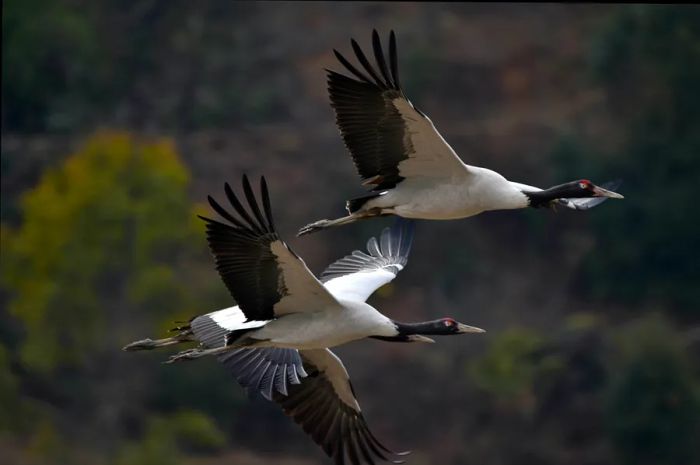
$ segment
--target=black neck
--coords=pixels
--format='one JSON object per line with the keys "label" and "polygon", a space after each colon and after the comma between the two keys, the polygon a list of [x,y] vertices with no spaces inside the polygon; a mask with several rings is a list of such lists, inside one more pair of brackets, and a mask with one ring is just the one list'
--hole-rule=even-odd
{"label": "black neck", "polygon": [[388,342],[414,342],[408,338],[408,335],[400,335],[402,334],[395,336],[368,336],[371,338]]}
{"label": "black neck", "polygon": [[442,320],[435,320],[431,321],[414,323],[404,323],[393,321],[400,335],[408,336],[409,335],[437,335],[445,333],[444,329],[445,327]]}
{"label": "black neck", "polygon": [[590,193],[579,188],[577,182],[569,183],[558,185],[545,190],[533,192],[531,191],[522,191],[529,198],[529,206],[535,208],[545,207],[549,206],[552,201],[563,198],[574,198],[591,197]]}
{"label": "black neck", "polygon": [[396,328],[398,334],[394,336],[371,336],[372,338],[389,342],[413,342],[410,336],[419,335],[428,335],[445,334],[445,332],[439,332],[439,328],[444,326],[441,321],[438,320],[418,323],[405,323],[397,322],[392,320]]}
{"label": "black neck", "polygon": [[450,325],[445,324],[447,319],[440,319],[423,322],[415,323],[403,323],[392,320],[397,330],[397,335],[393,336],[371,336],[372,338],[392,342],[412,342],[416,339],[411,339],[411,336],[444,335],[456,334],[459,333],[458,324],[452,320]]}

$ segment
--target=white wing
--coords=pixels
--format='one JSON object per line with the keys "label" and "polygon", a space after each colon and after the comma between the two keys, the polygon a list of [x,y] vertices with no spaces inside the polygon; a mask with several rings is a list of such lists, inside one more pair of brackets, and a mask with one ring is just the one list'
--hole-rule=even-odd
{"label": "white wing", "polygon": [[403,269],[407,262],[413,237],[414,225],[411,220],[399,218],[392,227],[384,229],[378,242],[373,236],[367,243],[367,253],[357,250],[351,254],[333,263],[322,273],[321,278],[329,292],[338,299],[365,302],[375,290],[393,280],[399,272]]}
{"label": "white wing", "polygon": [[222,328],[229,331],[241,329],[255,328],[263,325],[269,321],[261,321],[253,320],[247,321],[245,316],[238,305],[206,314],[210,318]]}

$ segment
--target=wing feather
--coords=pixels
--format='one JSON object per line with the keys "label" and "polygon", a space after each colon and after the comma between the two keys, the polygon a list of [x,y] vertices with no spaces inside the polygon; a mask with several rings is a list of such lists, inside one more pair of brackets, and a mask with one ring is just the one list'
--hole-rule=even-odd
{"label": "wing feather", "polygon": [[[240,348],[217,355],[218,359],[233,376],[242,387],[259,392],[267,399],[271,399],[274,390],[286,396],[288,390],[288,385],[297,384],[301,382],[298,376],[288,376],[288,373],[296,373],[296,367],[305,376],[302,361],[297,349],[266,347],[264,348]],[[268,322],[252,321],[246,322],[245,317],[238,306],[195,317],[189,325],[195,338],[206,348],[215,348],[222,347],[225,343],[227,334],[233,331],[248,328],[254,329],[264,325]]]}
{"label": "wing feather", "polygon": [[341,53],[334,49],[334,54],[344,67],[362,81],[372,85],[372,83],[369,78],[368,78],[362,73],[353,66]]}
{"label": "wing feather", "polygon": [[394,32],[390,33],[389,54],[390,67],[388,66],[378,33],[374,30],[372,36],[372,47],[379,74],[356,41],[351,39],[352,49],[364,72],[359,70],[341,54],[334,50],[337,59],[354,78],[328,70],[328,87],[331,103],[336,113],[336,121],[346,146],[364,183],[373,185],[373,191],[381,191],[392,188],[404,180],[418,177],[451,178],[469,170],[437,131],[431,121],[409,102],[400,88],[396,39]]}
{"label": "wing feather", "polygon": [[373,29],[372,38],[372,43],[375,59],[377,63],[384,80],[390,87],[395,88],[394,84],[389,73],[380,40],[377,31]]}
{"label": "wing feather", "polygon": [[288,313],[311,312],[321,309],[342,308],[332,296],[312,274],[301,259],[292,252],[275,231],[271,213],[270,202],[266,182],[262,179],[260,185],[264,215],[259,206],[247,177],[243,176],[243,191],[252,215],[248,213],[229,185],[225,184],[226,196],[234,211],[227,211],[210,197],[212,208],[231,224],[227,224],[200,216],[206,222],[207,238],[210,249],[215,258],[217,270],[232,296],[238,303],[247,320],[269,320]]}
{"label": "wing feather", "polygon": [[406,453],[394,453],[377,441],[367,425],[352,390],[347,372],[340,360],[329,349],[301,350],[301,356],[309,374],[299,385],[289,386],[288,396],[273,392],[273,398],[294,421],[337,463],[345,463],[346,457],[351,464],[367,463],[372,464],[377,460],[391,460],[387,456],[399,457]]}
{"label": "wing feather", "polygon": [[[266,221],[261,212],[247,177],[245,174],[243,177],[243,187],[245,196],[251,209],[257,220],[256,224],[266,225]],[[271,232],[266,230],[263,232]],[[262,191],[262,184],[261,189]]]}
{"label": "wing feather", "polygon": [[399,217],[391,228],[386,228],[382,231],[379,241],[374,237],[370,238],[367,244],[368,254],[358,250],[333,263],[322,273],[321,278],[328,290],[335,296],[340,299],[359,301],[365,301],[377,289],[393,280],[401,269],[407,264],[414,233],[414,222]]}
{"label": "wing feather", "polygon": [[[225,183],[225,191],[227,198],[236,211],[243,219],[247,224],[249,229],[260,234],[266,229],[253,220],[240,202],[228,183]],[[242,183],[245,190],[245,186],[250,186],[246,175],[243,175],[243,179]]]}
{"label": "wing feather", "polygon": [[394,84],[394,88],[398,89],[401,88],[399,80],[398,59],[398,54],[397,50],[396,37],[393,29],[390,33],[390,56],[392,75]]}
{"label": "wing feather", "polygon": [[387,83],[383,82],[379,77],[371,64],[367,59],[362,50],[354,39],[351,39],[351,44],[356,56],[362,65],[374,80],[377,86],[381,87],[379,88],[387,87]]}

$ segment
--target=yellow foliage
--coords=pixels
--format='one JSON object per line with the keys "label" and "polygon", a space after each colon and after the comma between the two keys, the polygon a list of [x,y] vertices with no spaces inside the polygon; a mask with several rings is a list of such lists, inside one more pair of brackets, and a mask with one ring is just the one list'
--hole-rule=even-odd
{"label": "yellow foliage", "polygon": [[188,172],[180,160],[171,141],[164,139],[142,139],[125,132],[101,131],[90,138],[80,150],[58,167],[45,172],[38,184],[22,196],[23,223],[16,232],[2,227],[2,282],[11,292],[10,312],[24,324],[26,335],[21,348],[22,361],[36,370],[48,372],[60,364],[78,364],[89,351],[105,348],[105,340],[120,344],[108,336],[118,330],[118,322],[131,312],[140,311],[157,312],[176,311],[186,300],[186,290],[182,289],[173,270],[178,262],[189,250],[203,248],[198,229],[193,227],[191,206],[187,198]]}

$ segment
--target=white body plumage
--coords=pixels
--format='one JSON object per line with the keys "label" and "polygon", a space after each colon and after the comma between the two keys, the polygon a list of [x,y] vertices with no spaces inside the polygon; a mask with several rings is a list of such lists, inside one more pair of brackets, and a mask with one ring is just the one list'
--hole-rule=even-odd
{"label": "white body plumage", "polygon": [[433,178],[414,178],[401,183],[381,196],[367,202],[360,211],[365,211],[374,208],[381,208],[401,217],[418,219],[447,220],[470,217],[486,211],[525,208],[528,204],[528,198],[523,192],[495,171],[483,168],[465,166],[464,172],[452,177],[449,182],[436,183]]}

